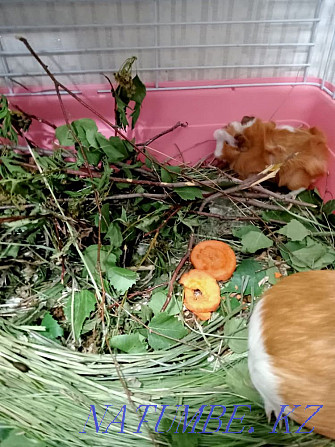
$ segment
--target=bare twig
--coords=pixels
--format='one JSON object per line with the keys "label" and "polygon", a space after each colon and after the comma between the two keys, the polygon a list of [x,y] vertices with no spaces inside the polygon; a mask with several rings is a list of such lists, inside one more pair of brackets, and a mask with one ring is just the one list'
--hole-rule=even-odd
{"label": "bare twig", "polygon": [[[67,114],[60,92],[60,88],[76,99],[78,102],[97,115],[102,120],[107,124],[116,129],[117,127],[107,120],[98,112],[97,112],[89,105],[56,79],[56,77],[52,74],[47,65],[43,62],[24,37],[17,37],[26,47],[32,55],[42,67],[49,77],[53,81],[59,103],[67,126],[72,134],[73,137],[78,144],[82,153],[89,178],[93,178],[91,169],[84,150],[80,142],[70,124]],[[101,297],[102,319],[102,324],[104,328],[104,307],[106,294],[102,274],[100,262],[101,234],[101,210],[98,192],[94,191],[99,216],[98,229],[98,243],[97,262],[97,266],[101,284],[102,292]],[[124,139],[129,140],[124,136],[122,135]]]}
{"label": "bare twig", "polygon": [[0,225],[4,223],[7,223],[21,220],[30,219],[36,219],[40,217],[38,216],[34,215],[36,216],[16,216],[0,217]]}
{"label": "bare twig", "polygon": [[180,271],[189,257],[193,246],[194,240],[194,233],[192,233],[190,237],[188,246],[186,254],[184,256],[180,261],[172,276],[170,282],[169,280],[169,285],[167,297],[165,302],[161,310],[162,312],[165,311],[171,299],[173,290],[174,283],[176,280]]}
{"label": "bare twig", "polygon": [[[112,95],[114,99],[114,115],[115,125],[117,122],[117,108],[116,93],[113,85],[111,80],[110,79],[107,75],[103,74],[103,75],[107,80],[110,85]],[[117,136],[117,131],[115,128],[115,136]]]}
{"label": "bare twig", "polygon": [[[110,176],[109,179],[117,183],[126,183],[143,185],[170,188],[170,189],[188,186],[198,186],[197,182],[188,181],[184,182],[178,182],[172,183],[137,179],[133,179],[118,177]],[[80,170],[65,169],[61,169],[61,171],[71,175],[76,175],[82,177],[87,177],[100,178],[103,174],[100,172],[90,169],[90,171]],[[28,163],[20,162],[13,160],[11,161],[16,164],[30,169],[37,170],[36,166]],[[205,186],[211,186],[214,181],[210,180],[211,181],[204,181],[201,183]]]}
{"label": "bare twig", "polygon": [[[262,217],[256,216],[223,216],[219,214],[192,210],[187,211],[190,213],[195,214],[206,217],[212,218],[216,218],[220,220],[227,221],[263,221]],[[271,222],[281,224],[286,224],[286,222],[279,220],[271,219]]]}
{"label": "bare twig", "polygon": [[169,194],[160,194],[140,193],[129,193],[127,194],[117,194],[112,196],[108,196],[104,199],[107,200],[125,200],[137,198],[148,198],[152,199],[159,200],[165,199],[169,197]]}
{"label": "bare twig", "polygon": [[114,164],[118,167],[122,168],[126,168],[132,170],[133,170],[141,174],[154,180],[154,181],[158,179],[158,177],[148,168],[139,168],[141,167],[134,168],[124,162],[116,162],[112,164]]}
{"label": "bare twig", "polygon": [[159,232],[167,223],[181,208],[180,204],[179,206],[175,207],[175,208],[161,224],[154,230],[148,232],[143,235],[143,237],[147,236],[153,233],[154,232],[159,233]]}
{"label": "bare twig", "polygon": [[58,128],[57,127],[56,125],[48,121],[49,120],[44,119],[32,114],[25,111],[23,109],[18,106],[13,104],[13,107],[22,113],[26,116],[41,123],[45,124],[54,129]]}
{"label": "bare twig", "polygon": [[148,294],[154,290],[160,287],[166,286],[169,283],[167,282],[163,282],[163,283],[150,287],[142,291],[137,291],[132,293],[127,296],[128,299],[131,299],[137,296]]}
{"label": "bare twig", "polygon": [[262,202],[258,200],[254,199],[245,198],[237,196],[228,196],[231,200],[237,202],[242,203],[256,207],[268,210],[281,211],[283,210],[283,208],[278,206]]}
{"label": "bare twig", "polygon": [[110,120],[106,119],[103,115],[92,107],[69,89],[63,84],[56,79],[56,78],[48,68],[48,67],[41,59],[29,43],[27,39],[22,36],[18,38],[26,47],[31,54],[42,67],[47,74],[53,82],[55,86],[58,98],[60,94],[59,91],[60,88],[66,92],[71,96],[84,107],[89,110],[102,121],[114,130],[119,135],[125,140],[136,150],[141,153],[145,156],[144,152],[136,145],[119,129],[117,125],[113,124]]}
{"label": "bare twig", "polygon": [[154,141],[167,134],[172,132],[176,129],[180,127],[184,127],[184,128],[188,126],[188,123],[186,122],[182,122],[178,121],[175,125],[169,128],[148,140],[146,142],[137,144],[137,146],[147,146],[151,144]]}
{"label": "bare twig", "polygon": [[[254,186],[250,186],[250,189],[263,193],[269,196],[277,199],[281,201],[294,204],[294,205],[307,207],[314,208],[317,206],[300,200],[294,199],[285,195],[271,191],[265,188],[261,185],[256,185]],[[241,185],[244,184],[244,181],[239,179],[232,176],[226,172],[222,171],[222,174],[230,180]],[[230,193],[238,191],[236,190],[231,190]],[[229,193],[228,189],[225,191]],[[253,180],[254,182],[254,177]]]}

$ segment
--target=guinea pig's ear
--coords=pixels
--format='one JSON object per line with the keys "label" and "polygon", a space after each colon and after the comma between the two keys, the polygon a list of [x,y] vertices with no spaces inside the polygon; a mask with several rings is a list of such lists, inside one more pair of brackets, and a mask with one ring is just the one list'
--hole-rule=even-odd
{"label": "guinea pig's ear", "polygon": [[241,119],[241,124],[244,125],[251,121],[255,119],[255,117],[247,116],[243,116],[242,121]]}

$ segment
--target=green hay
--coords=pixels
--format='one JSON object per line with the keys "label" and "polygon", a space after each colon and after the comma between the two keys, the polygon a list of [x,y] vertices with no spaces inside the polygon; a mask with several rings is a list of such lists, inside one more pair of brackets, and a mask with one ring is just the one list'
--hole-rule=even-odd
{"label": "green hay", "polygon": [[[231,347],[246,339],[237,332],[228,336],[224,333],[226,323],[238,317],[248,321],[253,305],[263,289],[274,283],[273,269],[278,267],[284,275],[300,269],[334,267],[334,225],[331,205],[326,210],[316,192],[304,192],[299,199],[316,204],[312,209],[295,204],[289,211],[283,201],[272,197],[262,202],[265,206],[277,208],[266,211],[235,202],[231,197],[217,202],[211,212],[232,217],[229,222],[193,214],[201,205],[204,194],[236,185],[233,181],[222,178],[215,168],[192,168],[185,166],[177,172],[168,172],[174,182],[215,180],[214,190],[206,183],[198,187],[171,188],[161,201],[144,197],[115,202],[114,196],[122,193],[124,185],[110,182],[110,160],[104,160],[105,177],[94,180],[67,175],[66,170],[71,167],[60,151],[49,157],[43,157],[30,150],[39,171],[34,173],[22,168],[25,156],[5,151],[2,158],[0,187],[3,203],[4,224],[0,234],[1,257],[7,262],[0,270],[0,314],[0,433],[5,447],[12,435],[1,428],[17,429],[18,447],[117,446],[210,446],[322,446],[335,444],[315,434],[294,434],[298,426],[289,421],[290,434],[283,429],[271,434],[274,422],[268,424],[258,395],[251,385],[247,370],[247,353]],[[148,350],[138,355],[109,351],[106,341],[117,334],[138,334],[149,340],[150,328],[150,291],[132,299],[131,294],[168,281],[186,250],[191,232],[195,234],[195,241],[213,238],[229,242],[236,252],[239,266],[244,265],[244,274],[236,271],[230,283],[221,286],[225,298],[208,323],[198,324],[188,312],[182,313],[181,285],[175,284],[174,298],[179,311],[174,312],[173,321],[187,329],[189,334],[163,350]],[[59,333],[46,333],[41,321],[50,311],[66,308],[68,301],[79,290],[94,293],[99,304],[102,300],[101,279],[84,250],[97,244],[96,237],[99,215],[94,195],[97,190],[104,219],[103,243],[107,246],[106,237],[112,225],[122,222],[120,233],[113,228],[122,243],[112,251],[119,267],[124,266],[137,272],[136,285],[121,292],[109,281],[107,257],[101,261],[106,297],[103,322],[97,308],[86,316],[78,338],[74,336],[74,322],[60,317],[54,322]],[[189,405],[191,417],[203,405],[207,405],[194,433],[183,433],[183,424],[169,428],[176,415],[176,405]],[[260,218],[253,226],[253,232],[264,233],[270,242],[266,249],[259,247],[252,254],[250,246],[236,230],[250,223],[238,221],[240,217]],[[230,432],[238,432],[245,425],[244,433],[224,433],[235,405],[251,405],[252,411],[246,413],[243,422],[232,422]],[[227,409],[218,432],[218,420],[210,420],[207,430],[212,434],[200,433],[209,413],[210,405],[223,405]],[[133,154],[132,165],[121,166],[121,176],[138,179],[144,167]],[[140,405],[157,405],[156,413],[149,410],[141,434],[136,432],[142,413],[135,409]],[[296,253],[301,247],[319,255],[312,266],[304,265]],[[111,424],[107,433],[103,433],[123,405],[127,406],[124,433],[120,433],[120,424]],[[85,433],[81,435],[93,404],[99,421],[103,417],[107,405],[111,405],[97,434],[91,414]],[[304,242],[294,242],[294,219],[306,226]],[[157,193],[152,188],[127,184],[126,194]],[[148,157],[147,164],[158,182],[167,174]],[[157,232],[157,227],[166,217],[166,212],[180,202],[182,208]],[[163,405],[170,405],[158,429],[164,433],[155,433],[155,426]],[[290,237],[277,231],[288,221],[293,222]],[[248,300],[241,304],[234,296],[236,283]],[[125,260],[127,252],[122,244],[133,250],[130,259]],[[57,231],[63,231],[64,241],[60,245]],[[21,301],[18,307],[13,306],[13,298]],[[176,421],[183,419],[181,407]],[[222,412],[218,409],[213,414],[216,418]],[[59,279],[64,272],[64,287]],[[163,285],[158,290],[167,296]],[[25,373],[19,365],[30,368]]]}
{"label": "green hay", "polygon": [[[123,446],[125,442],[130,446],[169,445],[187,445],[187,436],[193,436],[200,447],[226,445],[237,446],[286,445],[317,446],[328,445],[328,441],[315,435],[286,434],[281,431],[275,434],[269,434],[273,426],[266,423],[261,405],[233,392],[226,384],[226,373],[246,359],[244,354],[228,354],[209,361],[220,348],[223,339],[214,339],[211,343],[211,353],[206,350],[206,343],[193,333],[188,337],[189,341],[197,342],[204,351],[189,350],[182,346],[175,347],[166,351],[140,355],[86,355],[71,351],[41,337],[35,332],[13,327],[1,322],[0,341],[2,348],[1,367],[0,409],[2,416],[2,424],[23,429],[26,435],[46,442],[47,446]],[[154,442],[143,425],[141,434],[136,433],[139,421],[118,378],[114,362],[118,363],[135,407],[142,405],[171,405],[170,420],[176,415],[176,405],[190,405],[191,416],[204,404],[226,406],[228,416],[224,416],[221,432],[209,435],[201,434],[182,434],[182,423],[176,435],[157,435],[153,430],[159,414],[148,412],[147,418]],[[237,422],[231,425],[230,431],[239,431],[243,426],[254,427],[254,434],[234,434],[222,433],[232,413],[234,405],[251,403],[252,413],[247,413],[242,425]],[[85,434],[81,434],[88,416],[90,405],[95,405],[99,423],[108,404],[112,404],[97,434],[91,415]],[[124,404],[127,405],[124,433],[120,433],[120,424],[112,424],[107,434],[102,434]],[[20,361],[20,354],[24,354],[26,364],[31,369],[24,374],[7,361]],[[208,425],[207,431],[216,430],[218,421]],[[202,424],[198,422],[196,431],[201,431],[206,418],[202,418]],[[208,332],[215,334],[220,320]],[[290,421],[290,432],[298,427]],[[163,421],[158,430],[165,430]],[[167,431],[171,423],[165,425]],[[177,444],[176,437],[180,438]]]}

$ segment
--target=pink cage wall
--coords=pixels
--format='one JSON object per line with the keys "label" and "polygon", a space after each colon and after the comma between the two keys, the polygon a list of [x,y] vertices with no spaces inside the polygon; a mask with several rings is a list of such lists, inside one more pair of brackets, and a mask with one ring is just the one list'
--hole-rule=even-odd
{"label": "pink cage wall", "polygon": [[[214,130],[233,120],[240,120],[243,115],[256,116],[264,120],[273,120],[281,124],[317,126],[326,134],[330,151],[329,174],[317,182],[317,187],[325,201],[335,198],[335,101],[330,95],[318,87],[310,84],[320,84],[320,80],[310,79],[309,85],[282,85],[293,80],[280,78],[281,85],[249,86],[253,83],[259,83],[260,79],[248,80],[248,86],[243,86],[243,81],[236,80],[234,84],[242,86],[227,88],[220,82],[206,83],[203,88],[192,89],[192,82],[178,84],[179,89],[175,91],[176,84],[165,84],[163,90],[148,91],[142,107],[140,117],[133,132],[129,132],[129,136],[135,137],[137,142],[142,142],[180,121],[188,121],[188,127],[179,129],[162,137],[151,145],[155,156],[161,160],[168,160],[173,164],[184,162],[192,164],[213,154],[215,146],[213,135]],[[64,124],[64,118],[56,95],[45,95],[21,96],[10,97],[12,105],[18,105],[26,111],[44,118],[58,125]],[[82,87],[80,96],[96,110],[113,122],[113,99],[110,93],[98,93],[107,86],[92,85]],[[31,127],[31,134],[34,140],[43,147],[54,147],[54,134],[49,128],[35,120]],[[96,119],[94,115],[68,95],[64,95],[63,99],[70,121],[85,117]],[[98,121],[99,130],[107,136],[111,135],[113,131],[104,124]],[[276,81],[271,79],[272,84]]]}

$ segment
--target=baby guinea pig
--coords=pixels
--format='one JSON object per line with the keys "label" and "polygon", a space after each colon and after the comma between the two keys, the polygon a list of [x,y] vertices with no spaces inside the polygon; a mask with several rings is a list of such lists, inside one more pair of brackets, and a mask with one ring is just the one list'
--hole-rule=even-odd
{"label": "baby guinea pig", "polygon": [[314,426],[314,431],[325,436],[335,439],[335,270],[297,272],[282,279],[267,291],[256,305],[250,319],[248,341],[249,352],[248,363],[251,380],[264,400],[266,414],[270,417],[273,410],[278,417],[282,405],[288,405],[286,414],[298,405],[289,416],[301,425],[322,405],[323,407],[302,427],[302,432],[309,432]]}
{"label": "baby guinea pig", "polygon": [[289,126],[278,126],[273,121],[267,122],[251,117],[243,117],[241,123],[233,122],[224,128],[215,131],[214,136],[217,142],[215,153],[216,158],[226,161],[233,170],[239,174],[240,178],[244,179],[263,171],[269,165],[283,163],[277,175],[276,180],[279,186],[285,186],[292,190],[310,187],[318,177],[326,174],[328,162],[328,149],[324,134],[317,128],[302,129]]}

